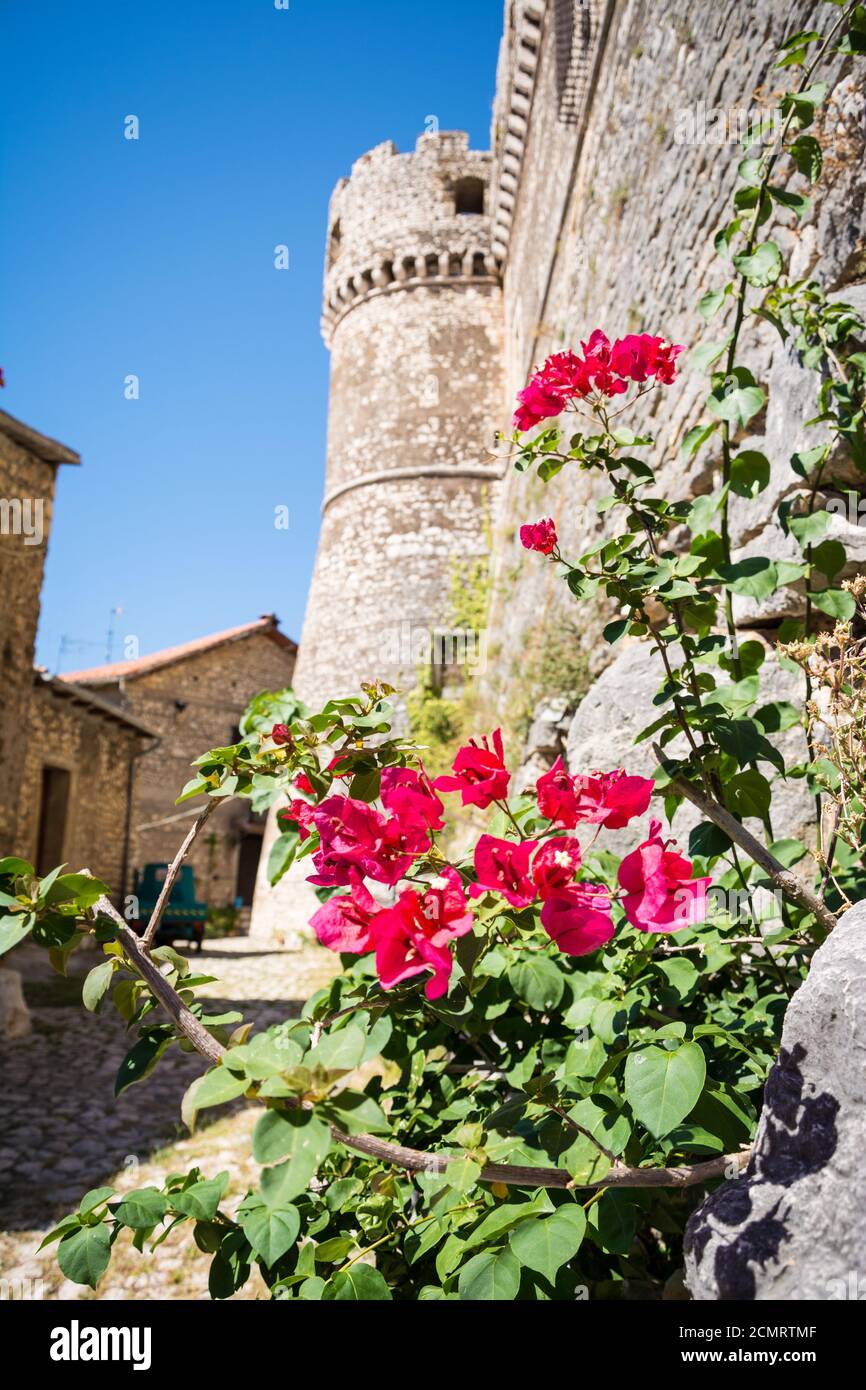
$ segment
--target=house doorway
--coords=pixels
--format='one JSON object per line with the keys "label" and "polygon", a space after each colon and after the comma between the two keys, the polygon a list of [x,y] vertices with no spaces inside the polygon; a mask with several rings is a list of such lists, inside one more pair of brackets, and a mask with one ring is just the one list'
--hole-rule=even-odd
{"label": "house doorway", "polygon": [[45,766],[42,771],[39,824],[37,846],[36,865],[37,875],[43,876],[63,862],[70,793],[71,775],[68,769]]}
{"label": "house doorway", "polygon": [[241,836],[239,846],[236,889],[236,903],[247,908],[252,905],[258,867],[262,846],[262,835],[247,833]]}

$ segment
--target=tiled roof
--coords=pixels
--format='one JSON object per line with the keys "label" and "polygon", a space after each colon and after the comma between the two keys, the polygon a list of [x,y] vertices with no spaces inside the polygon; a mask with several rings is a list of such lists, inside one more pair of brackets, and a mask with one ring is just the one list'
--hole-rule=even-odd
{"label": "tiled roof", "polygon": [[0,431],[37,457],[52,464],[80,464],[80,455],[61,443],[33,429],[1,409],[0,412]]}
{"label": "tiled roof", "polygon": [[268,613],[254,621],[138,658],[65,674],[59,677],[62,681],[82,685],[106,685],[137,677],[227,644],[260,634],[292,652],[297,650],[297,644],[279,630],[277,616]]}

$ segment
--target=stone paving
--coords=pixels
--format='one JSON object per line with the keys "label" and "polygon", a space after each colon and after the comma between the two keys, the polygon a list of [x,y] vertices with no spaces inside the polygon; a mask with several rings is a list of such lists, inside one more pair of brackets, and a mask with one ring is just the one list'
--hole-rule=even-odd
{"label": "stone paving", "polygon": [[[21,972],[33,1022],[31,1035],[0,1046],[0,1289],[19,1291],[18,1280],[32,1280],[43,1297],[82,1297],[58,1272],[52,1251],[35,1253],[45,1231],[76,1205],[86,1190],[109,1182],[121,1190],[160,1181],[161,1174],[199,1163],[210,1175],[227,1168],[232,1174],[231,1194],[240,1197],[254,1173],[249,1156],[249,1135],[255,1110],[215,1111],[221,1118],[190,1136],[180,1121],[180,1100],[191,1081],[205,1069],[201,1058],[172,1047],[150,1077],[114,1098],[117,1068],[133,1040],[113,1009],[94,1017],[80,1003],[81,977],[99,958],[82,951],[72,958],[77,972],[66,981],[54,974],[40,949],[28,946],[16,952],[14,966]],[[260,1028],[297,1014],[305,998],[328,981],[339,967],[337,958],[312,945],[300,951],[269,950],[244,938],[206,942],[202,955],[193,957],[196,968],[219,979],[197,992],[227,1008],[237,1008]],[[124,1252],[124,1259],[115,1258],[98,1297],[206,1297],[207,1259],[199,1256],[188,1266],[186,1238],[166,1241],[153,1257]]]}

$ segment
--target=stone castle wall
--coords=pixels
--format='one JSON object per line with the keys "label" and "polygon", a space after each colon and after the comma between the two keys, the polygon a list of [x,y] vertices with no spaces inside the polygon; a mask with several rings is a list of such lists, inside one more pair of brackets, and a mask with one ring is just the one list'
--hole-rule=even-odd
{"label": "stone castle wall", "polygon": [[[730,112],[730,130],[743,109],[755,116],[791,76],[771,70],[775,51],[787,33],[798,28],[825,28],[834,16],[820,3],[720,5],[708,0],[675,0],[652,8],[637,0],[570,5],[516,1],[501,60],[495,122],[495,177],[511,173],[510,206],[497,227],[507,254],[504,276],[506,338],[504,414],[535,363],[603,328],[611,335],[648,330],[689,346],[727,333],[723,315],[707,327],[696,310],[704,291],[724,284],[730,268],[713,254],[712,235],[728,219],[739,157],[736,144],[719,145],[714,110]],[[496,531],[496,594],[490,626],[499,653],[487,680],[491,699],[501,712],[507,707],[514,664],[542,615],[551,632],[578,611],[551,567],[523,554],[515,535],[520,521],[554,515],[566,554],[579,555],[605,534],[592,500],[600,485],[592,475],[565,468],[548,487],[509,470],[500,489]],[[793,274],[808,275],[818,263],[828,288],[862,303],[866,126],[863,93],[838,59],[829,101],[817,133],[828,148],[825,174],[807,220],[772,233],[794,251]],[[737,502],[732,512],[735,558],[746,553],[776,554],[783,540],[773,517],[780,498],[796,486],[789,455],[821,440],[805,423],[815,412],[815,379],[787,352],[772,329],[750,322],[743,335],[744,359],[757,374],[771,377],[767,416],[754,421],[751,444],[767,453],[774,471],[770,489],[754,502]],[[700,419],[707,378],[686,362],[675,388],[652,394],[630,421],[655,433],[666,495],[685,496],[711,491],[718,460],[708,448],[696,462],[684,463],[677,452],[686,428]],[[622,759],[630,742],[620,721],[623,705],[637,720],[659,682],[650,664],[617,647],[604,701],[591,702],[571,733],[571,751],[578,760],[608,757],[617,740]],[[599,672],[614,655],[600,637],[612,614],[600,605],[595,614],[582,604],[580,637],[591,667]],[[758,613],[742,602],[736,612],[743,629],[757,626],[771,639],[774,622],[803,603],[790,593],[781,607]],[[510,130],[515,74],[526,83],[531,68],[530,105],[519,140]],[[569,65],[562,60],[562,10],[575,9],[574,50]],[[842,539],[866,562],[862,527]],[[577,76],[563,112],[563,72]],[[696,140],[684,144],[691,116]]]}
{"label": "stone castle wall", "polygon": [[499,472],[492,453],[501,400],[501,292],[488,212],[490,155],[470,150],[464,133],[422,134],[413,153],[399,155],[392,144],[381,145],[355,163],[351,179],[342,181],[331,200],[322,328],[332,354],[327,462],[322,529],[296,673],[296,689],[311,704],[356,691],[360,680],[382,678],[404,692],[413,682],[425,633],[447,621],[447,594],[454,567],[484,552],[484,501]]}

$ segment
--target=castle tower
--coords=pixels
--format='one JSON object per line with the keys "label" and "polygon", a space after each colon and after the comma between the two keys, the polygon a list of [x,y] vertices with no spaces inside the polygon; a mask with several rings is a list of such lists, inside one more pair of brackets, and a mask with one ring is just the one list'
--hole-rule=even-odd
{"label": "castle tower", "polygon": [[326,478],[318,555],[308,602],[295,685],[309,705],[358,691],[359,681],[381,678],[403,691],[413,683],[420,648],[429,629],[447,621],[447,596],[454,564],[484,551],[484,495],[498,475],[490,456],[495,430],[501,426],[502,340],[500,270],[494,257],[488,204],[491,155],[470,150],[465,132],[422,134],[413,153],[399,154],[390,141],[364,155],[336,188],[330,204],[322,331],[332,354]]}
{"label": "castle tower", "polygon": [[[404,695],[412,685],[431,631],[448,623],[449,593],[456,566],[485,553],[485,510],[499,473],[491,456],[495,431],[502,426],[502,269],[492,250],[489,153],[470,150],[465,132],[436,132],[420,135],[413,153],[400,154],[390,141],[362,156],[332,194],[329,212],[322,331],[331,353],[327,463],[320,538],[294,680],[296,691],[313,708],[334,697],[358,692],[362,681],[384,679]],[[273,815],[266,834],[252,923],[254,934],[293,936],[318,906],[302,875],[292,872],[273,891],[266,882],[266,862],[276,829]]]}

